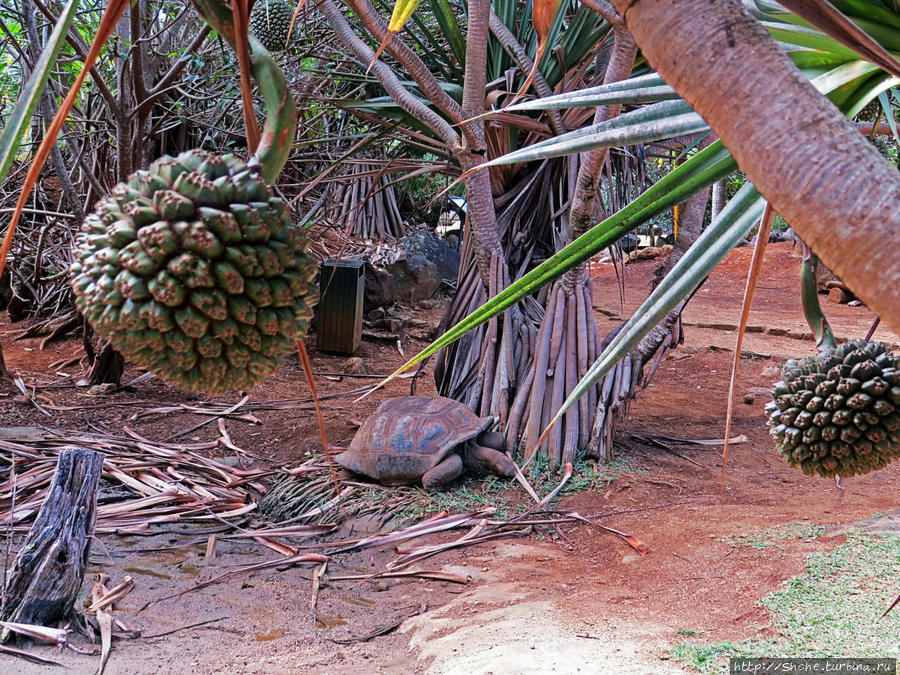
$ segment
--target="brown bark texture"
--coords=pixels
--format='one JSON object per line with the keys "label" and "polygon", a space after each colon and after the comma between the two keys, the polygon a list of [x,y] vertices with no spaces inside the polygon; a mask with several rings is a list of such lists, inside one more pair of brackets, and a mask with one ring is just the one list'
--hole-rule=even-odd
{"label": "brown bark texture", "polygon": [[888,164],[836,107],[815,90],[764,29],[736,0],[613,0],[646,58],[667,82],[711,125],[756,187],[830,268],[898,334],[900,330],[900,174]]}
{"label": "brown bark texture", "polygon": [[88,377],[91,385],[106,384],[121,384],[121,379],[125,369],[125,363],[124,356],[116,350],[114,348],[110,342],[103,341],[102,345],[93,362]]}
{"label": "brown bark texture", "polygon": [[[33,525],[14,562],[6,589],[2,617],[5,621],[50,626],[66,619],[72,609],[81,586],[90,551],[90,543],[96,519],[97,492],[104,458],[104,454],[88,449],[76,448],[61,451],[56,470],[47,496]],[[2,640],[7,640],[8,631],[3,631]]]}

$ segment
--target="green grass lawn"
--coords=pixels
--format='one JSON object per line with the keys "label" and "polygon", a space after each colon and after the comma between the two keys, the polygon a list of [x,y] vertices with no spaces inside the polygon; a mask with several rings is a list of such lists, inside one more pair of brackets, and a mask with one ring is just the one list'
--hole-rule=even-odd
{"label": "green grass lawn", "polygon": [[[683,629],[679,634],[692,637],[673,646],[668,655],[702,673],[727,673],[729,657],[881,657],[900,658],[900,612],[897,608],[885,617],[879,618],[900,591],[900,536],[893,534],[864,534],[850,532],[846,541],[830,552],[809,554],[806,572],[785,582],[758,602],[770,612],[776,638],[764,641],[750,638],[736,642],[703,643],[691,629]],[[750,546],[774,545],[789,538],[771,530],[738,541]],[[802,538],[806,535],[819,536],[800,528],[791,538]]]}

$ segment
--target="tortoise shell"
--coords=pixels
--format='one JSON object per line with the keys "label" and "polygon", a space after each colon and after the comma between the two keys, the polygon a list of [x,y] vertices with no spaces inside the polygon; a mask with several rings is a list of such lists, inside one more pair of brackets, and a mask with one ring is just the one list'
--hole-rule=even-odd
{"label": "tortoise shell", "polygon": [[336,461],[342,466],[354,472],[366,475],[386,485],[405,485],[418,482],[424,474],[464,443],[476,437],[496,421],[493,417],[479,418],[468,406],[449,398],[430,396],[410,396],[386,400],[361,426],[347,450],[336,457]]}

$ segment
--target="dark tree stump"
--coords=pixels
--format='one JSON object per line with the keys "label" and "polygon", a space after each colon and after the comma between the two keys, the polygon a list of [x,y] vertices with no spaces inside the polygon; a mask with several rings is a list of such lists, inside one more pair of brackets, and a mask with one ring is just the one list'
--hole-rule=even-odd
{"label": "dark tree stump", "polygon": [[[89,555],[91,536],[95,525],[97,494],[104,457],[103,453],[81,448],[62,450],[49,492],[32,527],[16,557],[9,577],[2,617],[5,621],[52,626],[68,617],[81,587]],[[9,632],[5,629],[0,636],[0,641],[6,641]]]}
{"label": "dark tree stump", "polygon": [[10,379],[10,375],[5,366],[4,358],[3,357],[2,344],[0,344],[0,380],[6,379]]}
{"label": "dark tree stump", "polygon": [[120,386],[125,367],[125,361],[123,355],[113,348],[111,343],[105,341],[94,359],[88,378],[91,385],[106,384],[110,383]]}

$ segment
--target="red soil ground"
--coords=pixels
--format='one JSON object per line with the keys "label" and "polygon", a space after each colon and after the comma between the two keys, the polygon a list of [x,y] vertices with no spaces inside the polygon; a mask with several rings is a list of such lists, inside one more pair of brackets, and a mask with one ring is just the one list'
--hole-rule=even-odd
{"label": "red soil ground", "polygon": [[[149,636],[209,618],[222,620],[159,638],[115,642],[107,673],[366,673],[683,672],[683,666],[663,657],[682,629],[697,631],[707,642],[767,635],[772,629],[757,600],[803,570],[806,553],[835,547],[841,537],[786,540],[762,549],[733,546],[726,537],[798,522],[813,525],[847,524],[899,506],[900,462],[871,475],[846,479],[843,497],[832,481],[805,476],[785,464],[773,450],[762,410],[783,359],[815,353],[799,308],[798,259],[786,243],[769,248],[738,370],[733,435],[745,434],[749,442],[732,446],[724,492],[720,483],[720,447],[677,445],[675,454],[631,437],[629,432],[696,438],[721,438],[735,333],[751,250],[737,249],[720,265],[686,310],[686,345],[669,353],[651,384],[640,393],[620,431],[616,450],[627,466],[597,489],[566,495],[560,505],[603,518],[603,524],[640,538],[651,550],[641,556],[617,537],[586,526],[568,525],[523,539],[503,539],[431,558],[427,567],[463,571],[473,578],[467,586],[419,579],[328,584],[318,598],[319,623],[310,612],[310,569],[269,570],[140,609],[145,603],[237,565],[272,558],[270,550],[244,544],[226,549],[214,570],[205,566],[202,547],[148,555],[132,552],[151,543],[103,535],[92,550],[92,571],[103,569],[117,581],[131,573],[137,584],[117,610],[123,621]],[[177,414],[129,421],[130,415],[159,403],[190,400],[186,393],[156,380],[101,399],[64,385],[82,375],[79,365],[54,365],[82,354],[77,340],[52,343],[40,352],[39,339],[11,340],[22,327],[0,324],[0,336],[8,366],[55,404],[84,407],[46,417],[30,405],[0,394],[0,426],[49,426],[62,430],[95,427],[113,432],[126,423],[153,440],[195,424],[197,417]],[[312,412],[270,411],[257,413],[262,425],[228,424],[236,444],[276,463],[293,462],[320,445]],[[655,261],[627,265],[624,308],[611,267],[601,267],[595,280],[595,306],[603,333],[638,306],[645,297]],[[380,400],[408,392],[408,379],[360,402],[344,397],[326,403],[326,422],[331,442],[345,443]],[[308,394],[296,359],[251,393],[253,401],[299,398]],[[874,319],[866,308],[824,303],[838,337],[863,337]],[[357,573],[381,569],[394,555],[389,549],[342,556],[329,564],[328,574]],[[385,374],[403,360],[394,345],[365,341],[357,354],[372,371]],[[75,672],[93,673],[99,658],[35,647],[35,653],[62,661]],[[341,373],[347,358],[317,354],[308,340],[316,373]],[[361,635],[416,613],[394,632],[347,646],[331,641]],[[367,381],[318,377],[320,395],[348,391]],[[43,668],[0,655],[1,672],[44,672]],[[425,343],[405,338],[401,345],[408,356]],[[415,310],[417,318],[439,319],[441,309]],[[875,338],[896,344],[899,337],[882,327]],[[428,368],[417,393],[433,392]],[[216,437],[212,425],[194,434],[200,441]],[[235,403],[240,397],[234,392],[216,399]],[[125,380],[142,372],[130,366]]]}

